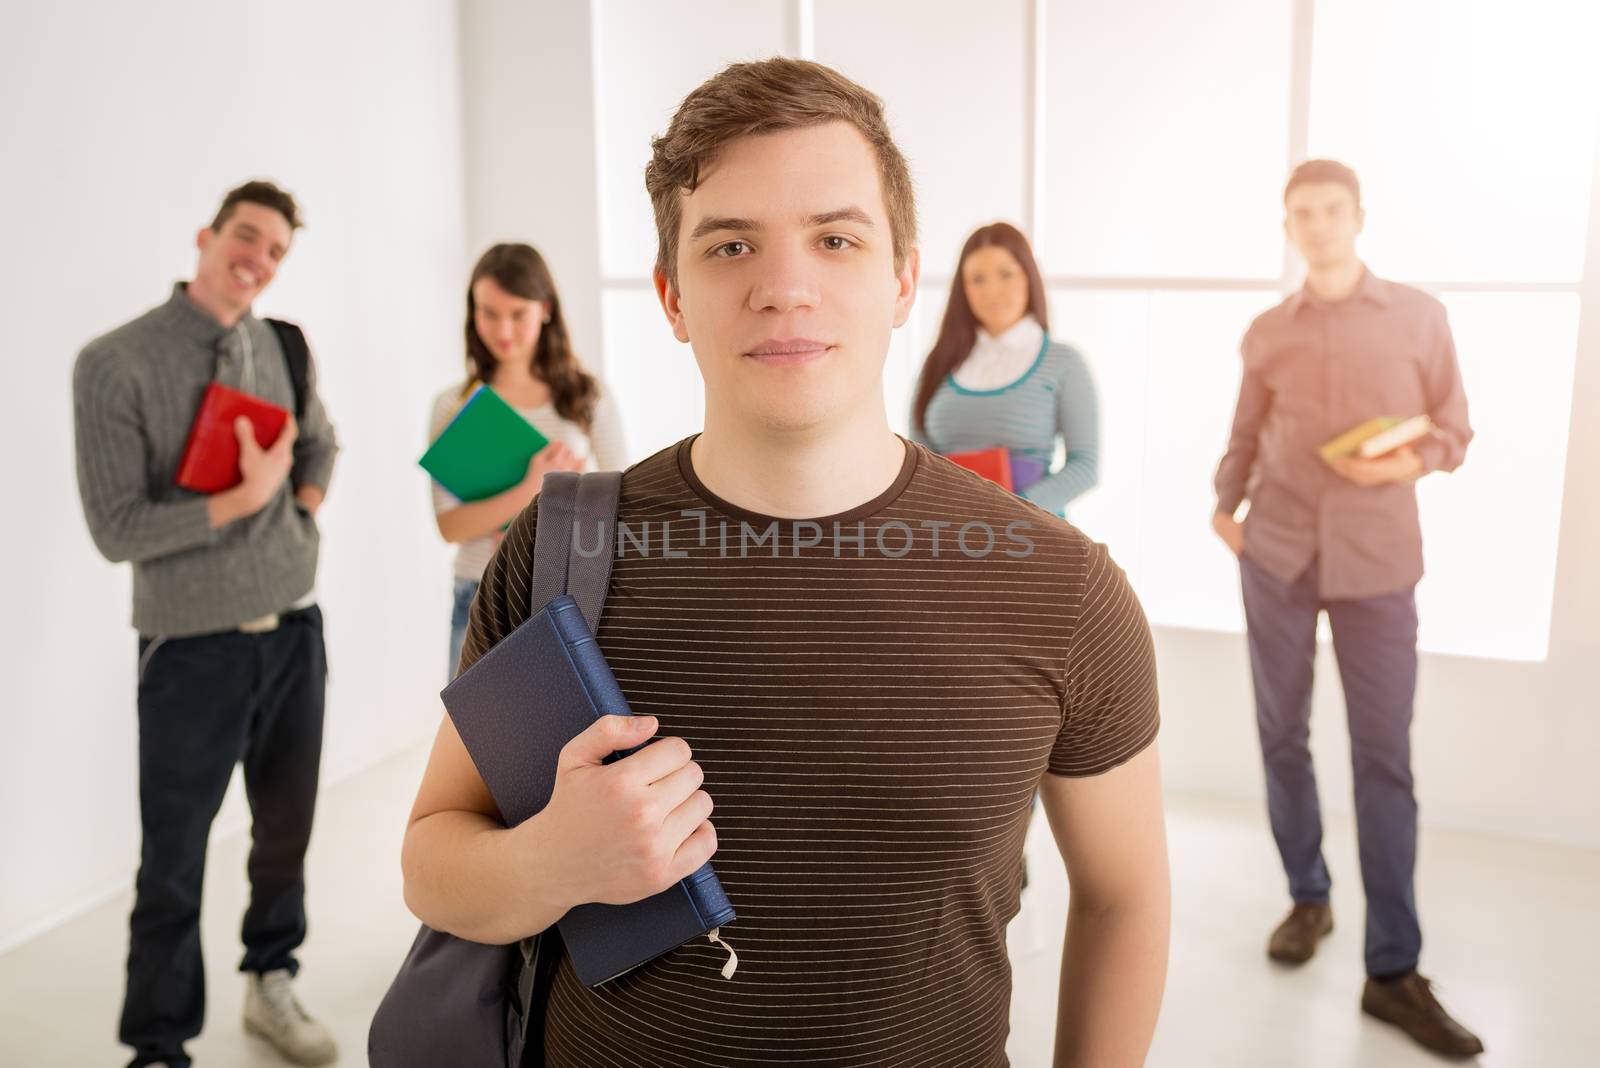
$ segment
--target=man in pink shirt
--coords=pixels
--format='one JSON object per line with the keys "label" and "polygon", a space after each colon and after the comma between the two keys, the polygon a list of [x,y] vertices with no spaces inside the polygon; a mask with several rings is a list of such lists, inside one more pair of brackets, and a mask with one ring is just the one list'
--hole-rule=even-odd
{"label": "man in pink shirt", "polygon": [[[1363,223],[1358,178],[1347,166],[1330,160],[1311,160],[1294,169],[1285,189],[1286,231],[1308,266],[1305,287],[1254,320],[1242,343],[1243,376],[1230,439],[1214,480],[1218,501],[1212,526],[1239,559],[1271,826],[1288,876],[1292,910],[1270,937],[1268,955],[1287,964],[1305,963],[1332,926],[1320,811],[1308,737],[1318,615],[1327,610],[1346,698],[1351,741],[1361,868],[1367,901],[1363,1011],[1398,1026],[1426,1048],[1453,1056],[1481,1053],[1483,1043],[1442,1008],[1417,970],[1421,939],[1414,892],[1417,814],[1410,764],[1409,735],[1417,673],[1415,587],[1424,570],[1414,482],[1431,472],[1457,469],[1473,434],[1444,306],[1419,290],[1375,277],[1355,253]],[[1429,416],[1434,429],[1414,444],[1372,459],[1322,460],[1320,446],[1372,418]],[[1246,499],[1250,509],[1242,522],[1234,516]]]}

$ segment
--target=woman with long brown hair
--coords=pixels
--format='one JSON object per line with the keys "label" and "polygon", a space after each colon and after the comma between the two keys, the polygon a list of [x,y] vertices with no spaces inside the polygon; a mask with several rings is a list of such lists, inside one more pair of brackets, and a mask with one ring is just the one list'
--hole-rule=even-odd
{"label": "woman with long brown hair", "polygon": [[537,495],[545,475],[553,471],[619,470],[625,465],[626,452],[617,405],[608,388],[584,369],[573,351],[553,278],[542,256],[527,244],[497,244],[484,253],[474,268],[468,285],[465,330],[467,380],[440,393],[434,401],[428,440],[435,440],[479,386],[491,388],[551,442],[533,457],[521,482],[495,496],[464,503],[433,482],[433,501],[439,533],[447,542],[457,545],[449,672],[456,672],[472,599],[504,528]]}
{"label": "woman with long brown hair", "polygon": [[[1085,360],[1077,350],[1050,338],[1047,306],[1041,274],[1025,236],[1008,223],[998,222],[976,229],[963,246],[938,338],[922,369],[914,396],[911,424],[914,439],[944,455],[972,452],[1003,446],[1009,451],[1014,492],[1056,514],[1064,515],[1067,504],[1093,486],[1098,478],[1098,404]],[[1065,464],[1051,471],[1059,443],[1065,444]]]}

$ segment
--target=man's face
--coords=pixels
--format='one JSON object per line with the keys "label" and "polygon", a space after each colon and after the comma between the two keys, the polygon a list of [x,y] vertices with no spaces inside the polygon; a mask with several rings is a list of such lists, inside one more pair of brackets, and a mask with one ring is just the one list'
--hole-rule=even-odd
{"label": "man's face", "polygon": [[799,431],[842,425],[853,417],[882,418],[882,371],[893,328],[905,322],[915,298],[917,251],[896,271],[889,223],[874,153],[856,128],[842,122],[736,140],[725,147],[692,193],[682,199],[676,286],[658,274],[656,286],[676,338],[691,344],[705,382],[709,421],[715,411],[774,430]]}
{"label": "man's face", "polygon": [[241,310],[248,308],[272,280],[289,247],[292,235],[288,221],[281,212],[262,205],[247,202],[236,205],[219,230],[202,229],[197,238],[199,253],[196,280],[212,298],[231,308]]}
{"label": "man's face", "polygon": [[1340,265],[1356,258],[1355,243],[1364,223],[1364,216],[1350,190],[1344,185],[1334,182],[1300,184],[1290,192],[1286,201],[1285,231],[1311,269]]}

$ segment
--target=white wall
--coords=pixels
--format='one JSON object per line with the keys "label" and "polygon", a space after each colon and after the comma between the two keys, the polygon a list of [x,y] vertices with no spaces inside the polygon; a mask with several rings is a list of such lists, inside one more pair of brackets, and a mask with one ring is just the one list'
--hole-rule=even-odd
{"label": "white wall", "polygon": [[[518,0],[473,0],[459,5],[467,251],[473,260],[494,242],[527,242],[540,250],[550,267],[560,293],[576,352],[589,369],[602,369],[599,234],[590,15],[588,3],[533,4]],[[464,277],[456,301],[464,310]],[[637,178],[642,197],[642,171]]]}
{"label": "white wall", "polygon": [[[456,366],[465,261],[455,5],[434,0],[399,0],[376,8],[295,0],[266,6],[184,0],[159,4],[7,4],[0,12],[0,176],[7,213],[0,270],[7,336],[7,383],[0,395],[0,447],[9,477],[0,543],[6,609],[0,616],[4,690],[0,740],[0,949],[128,883],[138,858],[134,652],[128,568],[103,562],[86,535],[75,488],[70,393],[71,362],[84,341],[166,299],[170,284],[193,270],[193,239],[226,189],[249,176],[273,177],[299,196],[309,223],[258,309],[305,323],[320,364],[323,394],[345,446],[322,520],[324,545],[319,583],[331,663],[324,777],[333,780],[431,732],[446,661],[449,573],[418,470],[430,397]],[[218,828],[241,826],[243,814],[236,784]]]}

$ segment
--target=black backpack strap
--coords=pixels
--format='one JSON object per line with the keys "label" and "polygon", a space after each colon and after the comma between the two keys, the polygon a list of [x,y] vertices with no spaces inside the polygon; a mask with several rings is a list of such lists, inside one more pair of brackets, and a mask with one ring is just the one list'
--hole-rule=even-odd
{"label": "black backpack strap", "polygon": [[592,473],[554,472],[546,475],[539,494],[533,572],[530,596],[530,616],[555,597],[568,593],[574,598],[592,631],[596,631],[608,588],[613,556],[614,534],[622,474],[613,471]]}
{"label": "black backpack strap", "polygon": [[293,388],[296,421],[303,420],[310,389],[310,358],[309,347],[304,333],[298,325],[282,320],[269,318],[265,321],[270,325],[277,337],[284,355]]}

